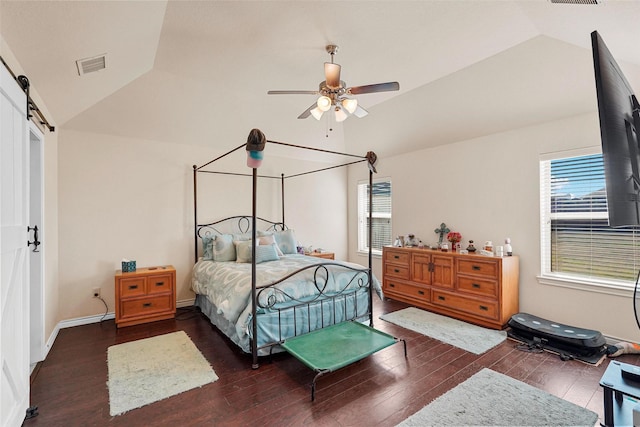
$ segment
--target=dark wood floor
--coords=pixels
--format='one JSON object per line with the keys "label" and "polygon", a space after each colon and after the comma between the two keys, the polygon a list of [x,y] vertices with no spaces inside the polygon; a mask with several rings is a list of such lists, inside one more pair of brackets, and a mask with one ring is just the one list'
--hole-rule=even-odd
{"label": "dark wood floor", "polygon": [[[176,319],[117,329],[113,321],[65,329],[60,332],[47,358],[32,375],[31,394],[33,405],[39,406],[39,416],[25,422],[23,426],[157,426],[248,425],[393,426],[486,366],[596,412],[603,417],[603,397],[599,382],[609,360],[596,367],[575,361],[561,361],[558,356],[548,353],[526,353],[515,348],[515,343],[508,340],[482,355],[476,355],[377,319],[380,314],[404,308],[404,304],[388,300],[375,303],[376,327],[407,340],[409,358],[405,360],[401,344],[392,346],[366,359],[321,378],[318,382],[315,402],[310,402],[310,385],[314,373],[288,354],[277,354],[271,364],[264,360],[258,370],[251,369],[251,357],[239,351],[197,312],[181,309]],[[171,332],[184,330],[208,360],[219,377],[218,381],[116,417],[109,416],[106,355],[108,346]],[[640,366],[640,356],[625,355],[617,359]]]}

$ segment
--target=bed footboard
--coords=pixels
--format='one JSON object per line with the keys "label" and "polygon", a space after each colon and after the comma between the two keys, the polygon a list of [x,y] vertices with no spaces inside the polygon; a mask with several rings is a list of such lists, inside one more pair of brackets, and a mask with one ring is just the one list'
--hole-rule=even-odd
{"label": "bed footboard", "polygon": [[[369,326],[373,325],[371,301],[372,276],[368,268],[358,268],[334,262],[322,262],[307,266],[273,283],[258,288],[256,296],[256,315],[259,320],[257,324],[258,331],[252,332],[252,339],[260,335],[258,351],[282,344],[286,339],[301,335],[346,321],[368,322]],[[316,289],[313,295],[300,297],[289,291],[285,291],[278,287],[279,284],[297,275],[312,273],[313,279],[311,286]],[[338,270],[341,277],[340,287],[328,286],[329,281],[334,279],[337,274]]]}

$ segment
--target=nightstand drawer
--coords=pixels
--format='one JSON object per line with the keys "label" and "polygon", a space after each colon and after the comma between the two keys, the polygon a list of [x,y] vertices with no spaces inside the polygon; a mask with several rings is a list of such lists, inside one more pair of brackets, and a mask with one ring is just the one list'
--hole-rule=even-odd
{"label": "nightstand drawer", "polygon": [[124,327],[159,320],[169,319],[175,317],[176,307],[176,272],[174,267],[170,265],[153,267],[144,267],[132,272],[117,271],[115,277],[115,320],[117,327]]}
{"label": "nightstand drawer", "polygon": [[142,315],[152,314],[158,312],[164,312],[172,309],[172,295],[165,295],[163,296],[153,297],[122,301],[122,305],[121,316],[124,318]]}
{"label": "nightstand drawer", "polygon": [[133,277],[131,278],[122,279],[119,284],[120,288],[120,294],[121,298],[125,298],[139,296],[147,294],[145,289],[146,277]]}
{"label": "nightstand drawer", "polygon": [[332,252],[312,252],[308,254],[307,255],[318,258],[334,260],[335,258],[335,254]]}
{"label": "nightstand drawer", "polygon": [[172,288],[171,284],[172,276],[169,274],[163,274],[161,275],[148,276],[147,281],[147,294],[151,295],[152,294],[171,292]]}

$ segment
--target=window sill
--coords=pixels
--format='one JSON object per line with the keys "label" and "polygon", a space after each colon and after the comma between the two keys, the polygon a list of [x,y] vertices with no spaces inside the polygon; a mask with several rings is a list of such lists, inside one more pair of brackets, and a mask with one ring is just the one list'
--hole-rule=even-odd
{"label": "window sill", "polygon": [[607,281],[603,280],[601,281],[573,278],[575,277],[561,276],[557,276],[542,275],[537,276],[538,282],[545,285],[556,286],[579,290],[632,298],[634,291],[634,285],[621,282]]}
{"label": "window sill", "polygon": [[[368,257],[369,252],[367,251],[357,251],[357,255],[359,256]],[[382,253],[377,253],[373,252],[372,255],[373,258],[382,258]]]}

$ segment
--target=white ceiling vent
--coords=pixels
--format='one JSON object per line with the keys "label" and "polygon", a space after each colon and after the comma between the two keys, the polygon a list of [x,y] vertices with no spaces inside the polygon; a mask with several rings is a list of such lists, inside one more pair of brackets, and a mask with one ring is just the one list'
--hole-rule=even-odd
{"label": "white ceiling vent", "polygon": [[566,4],[590,5],[595,5],[600,4],[604,1],[602,0],[549,0],[551,3]]}
{"label": "white ceiling vent", "polygon": [[99,71],[106,68],[106,53],[98,56],[77,60],[76,63],[79,75],[81,76],[85,74],[94,72]]}

